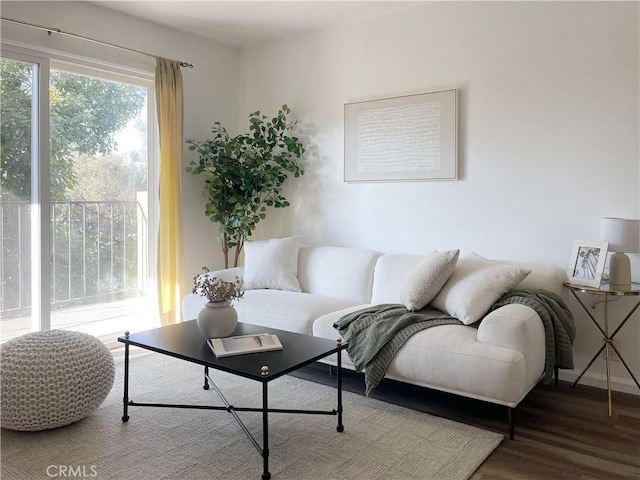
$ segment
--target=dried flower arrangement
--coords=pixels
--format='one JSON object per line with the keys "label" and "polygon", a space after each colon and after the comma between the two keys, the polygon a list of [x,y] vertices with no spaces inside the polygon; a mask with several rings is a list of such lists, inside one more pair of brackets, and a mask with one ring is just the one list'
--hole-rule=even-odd
{"label": "dried flower arrangement", "polygon": [[235,281],[231,282],[218,277],[205,275],[211,271],[206,266],[202,268],[203,273],[194,277],[194,286],[191,293],[202,295],[207,298],[208,302],[213,303],[228,302],[237,299],[241,299],[244,293],[240,279],[236,276]]}

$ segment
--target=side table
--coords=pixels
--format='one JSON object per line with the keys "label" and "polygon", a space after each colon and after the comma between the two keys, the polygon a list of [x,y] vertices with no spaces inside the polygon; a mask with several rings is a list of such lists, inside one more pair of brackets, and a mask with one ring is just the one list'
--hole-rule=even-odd
{"label": "side table", "polygon": [[[617,285],[603,284],[599,287],[589,287],[565,283],[565,287],[568,288],[602,334],[603,344],[593,357],[586,367],[573,383],[572,386],[575,386],[601,353],[604,349],[606,351],[605,360],[606,366],[608,401],[608,415],[612,416],[611,374],[610,370],[611,354],[612,349],[616,354],[640,390],[640,384],[629,368],[613,341],[615,336],[630,318],[640,305],[640,285],[633,283],[628,286],[621,286]],[[608,310],[609,298],[615,296],[635,296],[639,298],[635,304],[613,332],[609,334],[609,314]],[[594,295],[603,297],[604,307],[603,313],[604,321],[604,328],[602,328],[590,310],[581,299],[578,293]]]}

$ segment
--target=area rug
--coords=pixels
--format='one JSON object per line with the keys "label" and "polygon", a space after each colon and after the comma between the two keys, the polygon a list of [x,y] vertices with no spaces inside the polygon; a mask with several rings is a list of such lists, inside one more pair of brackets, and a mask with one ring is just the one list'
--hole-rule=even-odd
{"label": "area rug", "polygon": [[[122,409],[123,369],[121,359],[116,362],[116,382],[105,402],[90,416],[74,424],[56,429],[32,433],[1,430],[1,478],[20,479],[45,479],[55,477],[89,478],[109,480],[208,479],[240,480],[259,479],[262,473],[262,459],[230,414],[223,411],[129,407],[130,421],[121,422]],[[270,469],[273,479],[310,480],[348,479],[381,480],[468,479],[503,439],[502,435],[347,392],[343,393],[345,432],[336,432],[337,417],[318,415],[271,414],[269,426],[270,444]],[[213,389],[206,391],[202,388],[202,367],[155,353],[138,353],[130,361],[130,399],[140,402],[165,402],[221,405]],[[336,389],[287,375],[268,384],[270,407],[279,408],[332,410],[336,403]],[[232,405],[260,407],[262,386],[256,382],[213,370],[214,378]],[[248,412],[239,414],[261,444],[261,414]]]}

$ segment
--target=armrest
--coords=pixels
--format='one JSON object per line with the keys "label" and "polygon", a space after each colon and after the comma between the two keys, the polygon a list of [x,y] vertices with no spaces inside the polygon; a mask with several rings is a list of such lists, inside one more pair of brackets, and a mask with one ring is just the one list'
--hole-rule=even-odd
{"label": "armrest", "polygon": [[477,337],[478,342],[491,344],[518,351],[522,353],[526,361],[528,379],[537,379],[543,374],[545,363],[545,335],[542,321],[536,312],[528,306],[517,304],[510,304],[499,308],[489,314],[483,319],[478,328]]}
{"label": "armrest", "polygon": [[191,293],[187,295],[183,298],[182,305],[182,313],[183,321],[186,321],[196,319],[201,309],[203,308],[207,301],[205,297]]}

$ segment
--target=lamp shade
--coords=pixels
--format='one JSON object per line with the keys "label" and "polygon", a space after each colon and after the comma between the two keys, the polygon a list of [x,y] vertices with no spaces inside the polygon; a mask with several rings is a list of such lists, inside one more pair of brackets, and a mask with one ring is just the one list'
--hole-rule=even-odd
{"label": "lamp shade", "polygon": [[609,250],[613,252],[634,253],[640,252],[640,220],[608,217],[601,218],[601,240],[605,241],[609,243]]}

